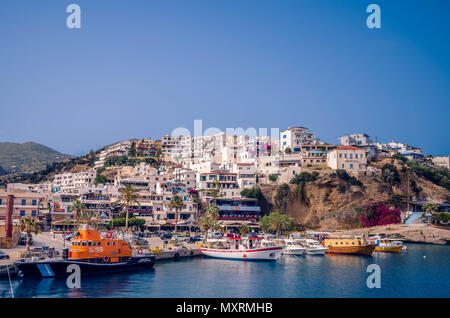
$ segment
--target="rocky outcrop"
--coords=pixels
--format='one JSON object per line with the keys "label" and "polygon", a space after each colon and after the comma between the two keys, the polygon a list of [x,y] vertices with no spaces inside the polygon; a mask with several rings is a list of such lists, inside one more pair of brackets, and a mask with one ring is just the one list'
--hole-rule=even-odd
{"label": "rocky outcrop", "polygon": [[[414,195],[411,185],[412,180],[419,190],[420,199],[436,202],[446,202],[449,197],[449,191],[428,181],[400,171],[400,183],[396,185],[391,185],[383,181],[382,176],[375,174],[368,176],[357,176],[362,185],[355,185],[348,181],[340,178],[332,171],[321,171],[318,179],[314,181],[309,181],[303,186],[291,184],[275,185],[262,185],[261,190],[268,204],[263,208],[263,212],[268,213],[272,211],[278,211],[294,218],[294,222],[307,229],[333,230],[358,228],[362,226],[360,219],[363,204],[373,201],[382,202],[389,206],[397,207],[401,211],[406,211],[406,204],[408,196],[408,190],[410,196]],[[399,171],[402,164],[396,162],[399,166]]]}

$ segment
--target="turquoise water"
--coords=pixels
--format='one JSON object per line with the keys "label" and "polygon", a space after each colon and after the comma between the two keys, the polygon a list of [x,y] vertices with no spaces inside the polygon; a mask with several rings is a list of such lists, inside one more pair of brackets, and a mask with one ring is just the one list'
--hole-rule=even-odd
{"label": "turquoise water", "polygon": [[[271,298],[280,297],[415,297],[450,297],[450,246],[409,244],[406,252],[398,254],[376,253],[373,257],[335,255],[294,257],[285,255],[278,262],[249,262],[222,260],[202,257],[176,261],[167,261],[156,264],[154,270],[122,273],[111,276],[104,275],[82,278],[80,289],[68,289],[64,279],[14,279],[12,283],[15,297],[267,297]],[[366,271],[368,264],[378,264],[381,269],[381,289],[369,289],[366,285],[366,280],[369,275]],[[9,281],[5,279],[0,279],[0,297],[11,297]]]}

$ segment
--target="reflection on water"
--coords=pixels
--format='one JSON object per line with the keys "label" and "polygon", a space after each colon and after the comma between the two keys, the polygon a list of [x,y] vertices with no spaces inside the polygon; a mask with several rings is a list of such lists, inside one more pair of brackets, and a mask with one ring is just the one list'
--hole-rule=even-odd
{"label": "reflection on water", "polygon": [[[183,297],[450,297],[450,281],[448,273],[450,269],[450,246],[409,245],[408,250],[399,254],[375,253],[372,257],[347,255],[303,256],[284,256],[276,262],[246,262],[207,258],[198,258],[157,263],[154,269],[119,273],[112,275],[100,275],[82,278],[80,290],[67,288],[65,279],[13,279],[12,284],[16,297]],[[369,289],[366,285],[367,274],[366,269],[369,264],[379,264],[381,269],[381,289]],[[0,297],[11,297],[9,280],[0,279]]]}

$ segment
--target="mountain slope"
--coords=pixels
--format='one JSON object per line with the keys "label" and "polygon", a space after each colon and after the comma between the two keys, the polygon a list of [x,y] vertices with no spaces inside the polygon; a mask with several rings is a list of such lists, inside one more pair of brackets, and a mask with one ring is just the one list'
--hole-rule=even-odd
{"label": "mountain slope", "polygon": [[43,145],[32,142],[21,143],[0,142],[0,167],[7,173],[26,173],[38,171],[45,169],[48,164],[70,158],[71,156],[63,154]]}

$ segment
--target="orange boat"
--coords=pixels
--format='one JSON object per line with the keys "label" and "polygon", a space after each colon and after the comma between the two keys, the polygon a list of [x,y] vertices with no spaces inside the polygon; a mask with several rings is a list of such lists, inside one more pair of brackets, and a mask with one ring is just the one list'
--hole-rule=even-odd
{"label": "orange boat", "polygon": [[68,270],[68,266],[72,264],[78,265],[80,269],[81,275],[96,274],[111,272],[136,268],[152,268],[155,261],[155,256],[149,253],[144,254],[142,249],[137,250],[135,257],[129,244],[124,240],[118,238],[114,238],[112,232],[108,232],[106,238],[102,238],[97,230],[87,228],[87,226],[82,226],[74,235],[72,239],[72,246],[68,249],[63,250],[63,259],[58,259],[40,260],[36,261],[22,260],[16,262],[15,264],[19,269],[18,273],[20,277],[27,276],[52,277],[59,276],[68,276],[73,270]]}
{"label": "orange boat", "polygon": [[361,236],[357,236],[352,238],[327,238],[322,241],[322,245],[329,249],[325,253],[334,254],[349,254],[370,255],[374,252],[376,245],[368,242]]}

